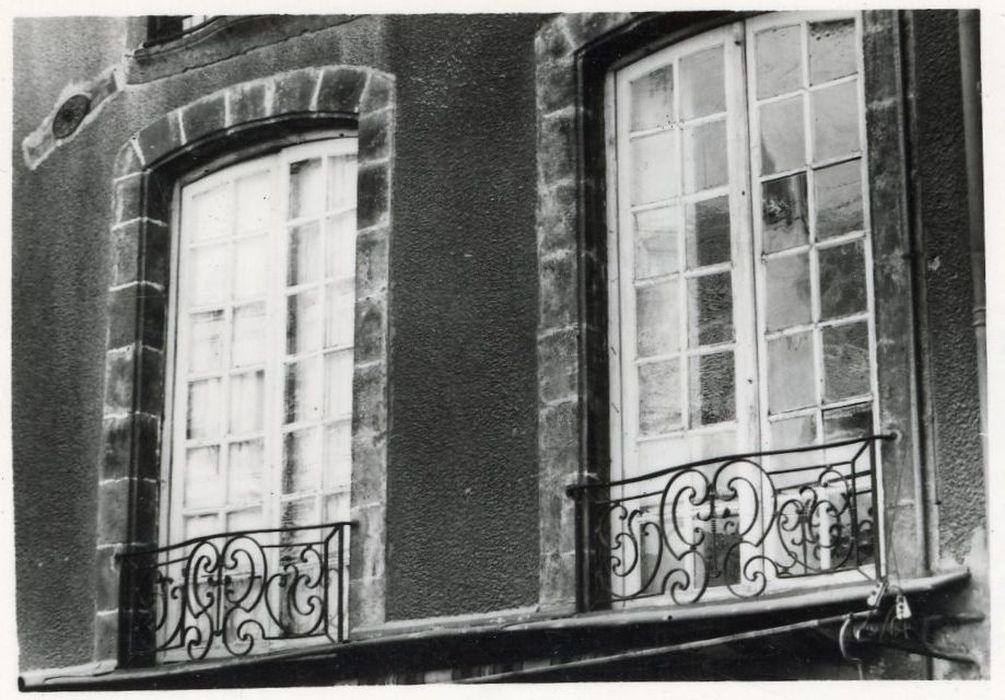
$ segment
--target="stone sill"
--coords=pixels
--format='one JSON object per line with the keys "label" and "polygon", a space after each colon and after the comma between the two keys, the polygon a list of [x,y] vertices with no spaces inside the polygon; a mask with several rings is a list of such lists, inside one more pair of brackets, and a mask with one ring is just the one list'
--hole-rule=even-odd
{"label": "stone sill", "polygon": [[[414,626],[417,621],[394,623],[352,630],[353,639],[343,644],[321,644],[251,657],[174,664],[144,669],[115,669],[113,662],[107,661],[64,669],[45,669],[21,673],[18,681],[20,690],[61,690],[151,688],[170,682],[171,687],[235,687],[266,685],[259,682],[241,683],[240,675],[254,668],[269,667],[268,677],[278,677],[284,664],[294,663],[338,667],[340,658],[345,654],[386,655],[392,659],[409,645],[420,643],[433,647],[452,642],[476,647],[479,640],[537,633],[553,635],[563,633],[583,638],[582,630],[655,627],[665,629],[668,623],[734,621],[740,616],[757,622],[759,616],[794,614],[803,609],[811,620],[820,609],[853,613],[868,609],[865,599],[875,586],[871,581],[832,587],[823,587],[750,601],[682,606],[654,606],[643,609],[599,612],[560,616],[548,615],[523,608],[486,614],[425,620],[422,627]],[[900,581],[896,587],[906,595],[924,595],[969,579],[969,570],[962,568]],[[742,619],[735,627],[745,629]],[[230,679],[222,683],[217,678]]]}
{"label": "stone sill", "polygon": [[358,19],[361,15],[246,15],[242,16],[218,16],[174,38],[134,49],[126,58],[126,84],[141,84],[201,67],[257,49],[284,41],[302,34],[318,31]]}

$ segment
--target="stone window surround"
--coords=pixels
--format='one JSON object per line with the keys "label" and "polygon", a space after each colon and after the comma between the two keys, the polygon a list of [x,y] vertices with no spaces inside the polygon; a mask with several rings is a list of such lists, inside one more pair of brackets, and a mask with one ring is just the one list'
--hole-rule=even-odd
{"label": "stone window surround", "polygon": [[[609,467],[607,382],[605,249],[606,241],[603,105],[604,79],[610,70],[652,50],[745,16],[741,13],[593,13],[558,15],[544,22],[535,37],[537,128],[537,197],[536,215],[539,283],[538,364],[538,429],[540,540],[539,607],[542,612],[570,615],[585,609],[583,582],[589,574],[588,521],[565,494],[565,487],[595,475],[606,476]],[[921,312],[914,301],[906,135],[909,88],[902,80],[900,15],[895,11],[863,12],[866,109],[875,291],[879,388],[881,429],[899,436],[881,446],[881,463],[906,467],[883,469],[885,521],[884,547],[898,555],[896,575],[909,576],[927,572],[924,496],[920,447],[914,337],[915,315]]]}
{"label": "stone window surround", "polygon": [[131,620],[144,614],[132,604],[128,583],[120,589],[120,571],[114,556],[126,548],[158,545],[160,478],[160,444],[163,423],[170,250],[171,194],[180,175],[251,144],[274,145],[290,140],[291,134],[355,125],[358,137],[357,265],[353,399],[353,469],[350,518],[357,523],[351,538],[349,627],[380,624],[385,620],[385,522],[387,417],[388,253],[391,235],[390,200],[394,155],[395,77],[367,67],[336,65],[306,68],[234,85],[173,110],[130,137],[115,159],[113,217],[110,229],[111,243],[103,439],[98,488],[97,587],[94,658],[98,662],[130,657]]}

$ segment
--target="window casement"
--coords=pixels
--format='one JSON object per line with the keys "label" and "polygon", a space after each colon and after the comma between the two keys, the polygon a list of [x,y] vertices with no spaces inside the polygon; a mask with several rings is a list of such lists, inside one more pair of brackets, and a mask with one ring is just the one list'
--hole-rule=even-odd
{"label": "window casement", "polygon": [[290,527],[347,519],[351,458],[351,437],[356,208],[356,138],[347,137],[292,146],[275,154],[230,167],[181,187],[177,259],[173,402],[170,416],[171,450],[162,473],[170,473],[169,541],[174,542],[215,532],[268,527]]}
{"label": "window casement", "polygon": [[874,505],[882,501],[882,481],[875,442],[880,431],[875,300],[864,99],[861,15],[850,13],[795,13],[760,15],[682,40],[612,72],[606,84],[608,344],[611,465],[609,491],[594,519],[607,553],[601,554],[602,586],[612,601],[665,600],[679,604],[755,596],[788,589],[822,573],[832,582],[878,578],[883,525]]}
{"label": "window casement", "polygon": [[349,494],[351,481],[356,237],[357,138],[348,136],[287,147],[273,154],[227,167],[177,187],[172,313],[169,328],[169,389],[162,470],[165,484],[161,550],[145,571],[157,599],[156,646],[164,660],[269,651],[301,640],[342,638],[348,559]]}

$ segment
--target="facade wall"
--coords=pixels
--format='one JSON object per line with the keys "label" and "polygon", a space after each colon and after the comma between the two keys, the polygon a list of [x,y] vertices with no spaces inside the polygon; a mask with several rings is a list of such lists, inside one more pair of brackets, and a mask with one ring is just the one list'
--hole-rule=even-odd
{"label": "facade wall", "polygon": [[[231,85],[314,65],[359,65],[384,72],[396,78],[395,150],[389,282],[386,557],[386,621],[396,623],[572,603],[575,563],[550,527],[575,517],[562,492],[565,471],[548,477],[558,500],[542,492],[542,462],[554,455],[575,472],[579,457],[575,426],[548,418],[565,408],[542,405],[581,389],[560,363],[562,352],[575,353],[575,329],[551,342],[541,330],[558,327],[547,281],[576,251],[555,250],[541,222],[575,228],[576,194],[560,176],[548,192],[537,191],[540,173],[560,166],[548,154],[576,150],[572,118],[559,109],[546,118],[570,125],[549,142],[541,87],[553,85],[552,99],[576,101],[571,44],[542,69],[534,42],[583,40],[629,19],[624,15],[593,23],[573,16],[557,38],[540,31],[547,18],[529,15],[305,18],[293,32],[276,23],[259,27],[269,42],[254,46],[254,29],[132,71],[80,130],[31,169],[25,165],[20,144],[63,99],[66,85],[96,80],[143,37],[142,19],[19,19],[14,30],[13,323],[14,478],[18,630],[22,669],[62,667],[90,661],[94,639],[96,515],[104,397],[114,158],[130,136],[170,111]],[[922,446],[929,501],[921,523],[929,537],[930,566],[970,565],[973,583],[944,597],[954,612],[987,612],[985,501],[978,423],[979,413],[966,191],[956,12],[914,13],[906,23],[905,73],[911,80],[912,223],[920,264],[915,264]],[[987,675],[987,626],[950,628],[939,640],[981,657],[982,667],[937,664],[937,675]],[[923,675],[921,666],[893,653],[869,671],[880,676]],[[847,675],[849,668],[828,657],[813,676]],[[569,566],[551,567],[545,553]],[[573,437],[554,436],[556,424]]]}

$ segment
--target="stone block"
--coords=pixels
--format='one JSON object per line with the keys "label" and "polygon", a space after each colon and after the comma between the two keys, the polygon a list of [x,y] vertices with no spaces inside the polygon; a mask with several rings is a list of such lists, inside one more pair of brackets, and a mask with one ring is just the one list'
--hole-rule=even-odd
{"label": "stone block", "polygon": [[147,167],[155,163],[165,156],[184,146],[177,112],[170,112],[142,130],[134,137]]}
{"label": "stone block", "polygon": [[350,630],[355,628],[380,625],[385,621],[386,613],[386,585],[384,579],[353,579],[350,583],[348,612]]}
{"label": "stone block", "polygon": [[386,221],[389,211],[389,193],[390,179],[387,163],[372,165],[360,167],[358,175],[358,194],[357,225],[361,229],[376,225]]}
{"label": "stone block", "polygon": [[534,44],[535,55],[538,63],[553,61],[569,56],[575,47],[570,44],[566,29],[567,15],[558,15],[544,23],[537,33]]}
{"label": "stone block", "polygon": [[135,282],[145,281],[162,286],[166,286],[170,252],[168,227],[145,219],[139,219],[111,230],[111,249],[112,263],[111,286],[119,286]]}
{"label": "stone block", "polygon": [[113,177],[117,179],[139,172],[144,168],[132,143],[127,141],[119,150],[116,156],[113,169]]}
{"label": "stone block", "polygon": [[322,112],[334,112],[355,113],[359,111],[360,99],[367,80],[368,71],[362,68],[346,66],[340,66],[333,68],[325,68],[322,74],[316,109]]}
{"label": "stone block", "polygon": [[108,348],[116,348],[139,342],[154,348],[163,348],[166,315],[166,306],[163,292],[154,286],[143,283],[135,283],[130,285],[110,290],[108,302],[109,325]]}
{"label": "stone block", "polygon": [[226,93],[218,93],[192,103],[185,108],[181,116],[186,142],[192,143],[209,134],[223,129],[226,125]]}
{"label": "stone block", "polygon": [[142,200],[143,177],[133,177],[115,182],[113,196],[113,226],[127,221],[134,220],[143,215]]}
{"label": "stone block", "polygon": [[566,15],[566,24],[569,38],[575,50],[597,39],[612,30],[624,24],[632,18],[632,13],[615,13],[599,12],[597,13],[570,13]]}
{"label": "stone block", "polygon": [[121,569],[120,564],[116,557],[121,548],[116,546],[97,547],[96,554],[96,609],[101,610],[108,610],[117,608],[119,604],[120,580]]}
{"label": "stone block", "polygon": [[119,617],[117,609],[100,610],[95,614],[94,661],[111,660],[117,660],[119,648]]}
{"label": "stone block", "polygon": [[145,179],[142,204],[145,216],[156,221],[167,224],[171,216],[171,207],[173,196],[174,181],[167,176],[151,173]]}
{"label": "stone block", "polygon": [[539,399],[544,402],[548,402],[569,397],[575,397],[578,393],[578,332],[574,328],[546,335],[538,341],[538,377]]}
{"label": "stone block", "polygon": [[[132,542],[155,542],[157,533],[157,511],[159,482],[151,480],[129,478],[99,483],[98,493],[98,545],[121,544]],[[134,516],[130,520],[130,512]]]}
{"label": "stone block", "polygon": [[579,470],[579,451],[580,409],[578,400],[570,401],[543,407],[540,412],[538,430],[541,480],[578,474]]}
{"label": "stone block", "polygon": [[352,446],[352,462],[353,466],[351,492],[351,501],[354,507],[383,503],[386,497],[386,440],[383,435],[354,435]]}
{"label": "stone block", "polygon": [[538,192],[537,211],[537,234],[539,255],[546,255],[560,251],[571,251],[576,248],[578,205],[578,191],[574,181],[568,180],[552,186],[543,188]]}
{"label": "stone block", "polygon": [[574,177],[576,173],[577,139],[576,113],[573,108],[544,116],[539,120],[538,147],[538,177],[541,184],[549,185],[559,180]]}
{"label": "stone block", "polygon": [[366,113],[378,110],[392,103],[393,95],[393,84],[391,79],[387,76],[378,72],[373,72],[371,75],[363,94],[359,109],[361,117]]}
{"label": "stone block", "polygon": [[351,518],[356,524],[351,533],[351,559],[353,571],[352,576],[365,579],[374,578],[383,578],[385,570],[384,544],[385,534],[385,509],[383,503],[351,510]]}
{"label": "stone block", "polygon": [[357,239],[356,260],[356,298],[364,298],[385,291],[387,287],[388,263],[388,229],[377,229],[359,235]]}
{"label": "stone block", "polygon": [[374,299],[361,299],[356,303],[355,354],[355,362],[366,362],[383,359],[385,352],[385,325],[384,302],[382,298]]}
{"label": "stone block", "polygon": [[266,118],[272,114],[272,95],[265,82],[256,82],[254,83],[243,83],[232,87],[227,90],[226,97],[228,103],[229,121],[226,126],[238,125]]}
{"label": "stone block", "polygon": [[358,367],[354,371],[353,392],[354,409],[353,414],[353,433],[368,431],[374,433],[383,434],[386,429],[386,382],[384,365],[381,363],[362,368]]}
{"label": "stone block", "polygon": [[538,114],[542,115],[574,106],[577,99],[577,87],[575,66],[572,56],[551,60],[540,61],[536,68],[536,103]]}
{"label": "stone block", "polygon": [[314,69],[302,69],[279,76],[275,84],[273,111],[275,115],[298,113],[304,113],[312,111],[312,103],[320,74]]}
{"label": "stone block", "polygon": [[390,151],[390,133],[393,116],[393,110],[388,109],[373,113],[365,114],[359,118],[358,129],[358,138],[359,162],[364,163],[388,158]]}
{"label": "stone block", "polygon": [[135,408],[136,384],[137,380],[136,373],[137,360],[135,346],[129,346],[122,348],[117,348],[106,353],[105,377],[105,397],[104,410],[106,415],[113,416],[119,416],[133,412]]}
{"label": "stone block", "polygon": [[576,597],[576,565],[574,553],[550,553],[540,555],[540,602],[542,606],[574,605]]}
{"label": "stone block", "polygon": [[100,475],[101,480],[118,479],[130,476],[140,478],[159,479],[160,465],[159,456],[160,422],[155,416],[143,413],[132,413],[126,416],[105,419],[103,429],[103,450]]}
{"label": "stone block", "polygon": [[576,322],[578,315],[576,256],[570,253],[541,259],[540,265],[539,331],[545,330],[563,328]]}

